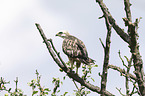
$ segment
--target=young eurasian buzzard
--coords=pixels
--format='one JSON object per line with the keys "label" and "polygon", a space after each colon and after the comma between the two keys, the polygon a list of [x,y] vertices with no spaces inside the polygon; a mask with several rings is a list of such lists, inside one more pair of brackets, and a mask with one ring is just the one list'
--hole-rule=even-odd
{"label": "young eurasian buzzard", "polygon": [[71,70],[73,67],[75,61],[76,63],[76,68],[77,66],[76,70],[76,73],[78,73],[78,68],[80,67],[81,63],[88,65],[93,64],[94,64],[94,60],[88,57],[88,54],[85,46],[83,42],[77,38],[71,35],[66,31],[62,31],[56,34],[56,36],[58,36],[64,39],[63,42],[62,47],[63,51],[68,57],[71,64]]}

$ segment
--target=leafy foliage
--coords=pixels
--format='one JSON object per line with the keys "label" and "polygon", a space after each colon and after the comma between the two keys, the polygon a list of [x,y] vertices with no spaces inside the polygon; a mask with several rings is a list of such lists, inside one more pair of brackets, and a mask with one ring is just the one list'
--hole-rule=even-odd
{"label": "leafy foliage", "polygon": [[[41,86],[40,80],[41,78],[41,74],[40,76],[37,70],[36,71],[37,79],[30,80],[32,81],[27,84],[31,87],[32,87],[32,96],[40,94],[38,95],[43,96],[45,96],[51,94],[51,96],[57,96],[57,92],[58,93],[61,91],[57,89],[60,87],[60,84],[63,84],[60,80],[59,78],[54,78],[53,76],[53,81],[51,82],[55,85],[53,89],[53,90],[48,89],[50,88],[45,88]],[[68,92],[66,92],[62,95],[60,96],[65,96]]]}
{"label": "leafy foliage", "polygon": [[6,84],[10,84],[10,81],[8,82],[4,80],[5,79],[1,77],[0,82],[0,93],[2,91],[6,91],[7,93],[6,92],[5,96],[9,96],[10,93],[10,96],[27,96],[25,95],[24,95],[22,90],[17,88],[18,80],[18,78],[15,78],[17,79],[13,81],[16,83],[16,87],[14,92],[12,92],[12,88],[8,88],[7,89]]}

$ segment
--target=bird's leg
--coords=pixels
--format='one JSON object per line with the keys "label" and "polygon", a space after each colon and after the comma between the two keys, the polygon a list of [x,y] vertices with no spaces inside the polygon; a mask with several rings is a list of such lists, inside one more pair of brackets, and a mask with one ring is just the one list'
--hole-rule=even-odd
{"label": "bird's leg", "polygon": [[78,74],[78,67],[76,67],[76,74]]}
{"label": "bird's leg", "polygon": [[71,70],[73,70],[73,63],[71,61]]}
{"label": "bird's leg", "polygon": [[76,74],[78,74],[78,68],[80,67],[81,63],[82,62],[78,61],[76,63]]}
{"label": "bird's leg", "polygon": [[71,70],[73,70],[74,60],[71,58],[69,58],[69,59],[71,66]]}

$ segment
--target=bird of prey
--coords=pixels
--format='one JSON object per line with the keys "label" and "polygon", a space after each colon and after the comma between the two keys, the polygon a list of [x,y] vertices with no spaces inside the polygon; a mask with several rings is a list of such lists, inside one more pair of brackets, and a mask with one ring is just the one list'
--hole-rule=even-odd
{"label": "bird of prey", "polygon": [[68,57],[71,64],[71,69],[73,69],[73,66],[76,61],[76,73],[78,73],[78,68],[80,67],[81,63],[88,65],[94,64],[94,60],[88,57],[88,54],[85,46],[83,42],[74,36],[70,35],[67,31],[60,31],[55,35],[58,36],[64,39],[63,42],[62,47],[63,51]]}

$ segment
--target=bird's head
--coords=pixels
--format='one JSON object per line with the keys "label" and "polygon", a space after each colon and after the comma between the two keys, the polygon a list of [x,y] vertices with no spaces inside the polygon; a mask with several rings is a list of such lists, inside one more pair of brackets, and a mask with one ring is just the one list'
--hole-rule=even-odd
{"label": "bird's head", "polygon": [[59,36],[60,37],[65,38],[69,35],[68,31],[64,30],[63,31],[59,31],[55,36]]}

